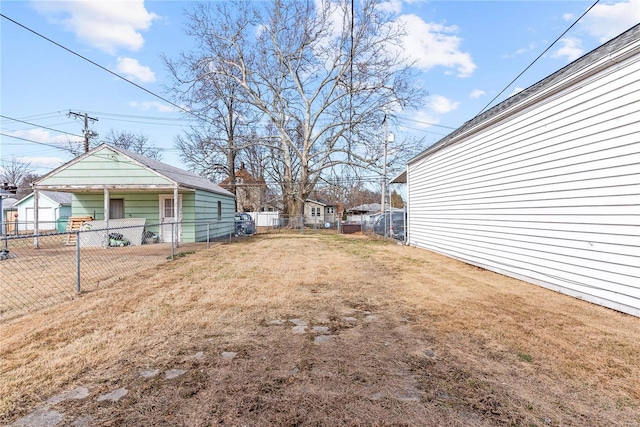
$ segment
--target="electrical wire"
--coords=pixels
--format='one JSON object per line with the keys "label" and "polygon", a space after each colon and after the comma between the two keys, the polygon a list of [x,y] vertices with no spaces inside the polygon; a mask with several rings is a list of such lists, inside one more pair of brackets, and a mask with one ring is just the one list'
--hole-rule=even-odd
{"label": "electrical wire", "polygon": [[420,124],[422,124],[430,126],[439,127],[453,130],[458,129],[455,127],[447,126],[429,122],[424,121],[420,120],[412,119],[406,117],[396,116],[393,117],[397,120],[404,121],[408,121]]}
{"label": "electrical wire", "polygon": [[481,114],[503,93],[518,79],[530,68],[545,54],[570,30],[594,7],[598,4],[600,0],[596,0],[584,13],[579,16],[576,20],[539,55],[503,89],[477,114],[474,118]]}
{"label": "electrical wire", "polygon": [[[63,147],[45,143],[25,138],[7,134],[3,133],[0,132],[0,135],[3,136],[20,140],[50,147],[62,150],[67,151],[67,149]],[[83,141],[69,141],[71,142],[75,142],[80,143]]]}
{"label": "electrical wire", "polygon": [[0,115],[0,118],[8,119],[14,121],[18,122],[32,126],[37,127],[56,132],[60,133],[77,137],[83,138],[83,136],[75,134],[70,133],[65,131],[58,130],[51,128],[45,126],[39,125],[22,120],[2,115]]}
{"label": "electrical wire", "polygon": [[72,54],[84,60],[116,77],[125,81],[126,82],[174,107],[187,113],[201,120],[203,119],[191,111],[155,93],[132,81],[112,71],[105,67],[61,44],[16,21],[1,13],[0,16],[1,17],[55,45]]}

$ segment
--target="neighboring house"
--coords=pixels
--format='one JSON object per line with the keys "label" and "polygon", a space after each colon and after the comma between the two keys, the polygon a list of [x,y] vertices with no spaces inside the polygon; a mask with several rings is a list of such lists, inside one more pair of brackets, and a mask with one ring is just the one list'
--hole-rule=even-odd
{"label": "neighboring house", "polygon": [[356,223],[365,223],[370,222],[372,216],[381,211],[381,203],[371,203],[357,206],[346,210],[347,216],[347,222]]}
{"label": "neighboring house", "polygon": [[307,199],[304,204],[304,223],[307,225],[320,225],[322,226],[328,222],[331,226],[334,226],[337,220],[336,207],[335,205],[315,200]]}
{"label": "neighboring house", "polygon": [[406,173],[394,181],[406,180],[408,199],[408,243],[453,257],[469,263],[640,317],[640,24],[621,35],[469,121],[408,162]]}
{"label": "neighboring house", "polygon": [[208,180],[192,173],[126,150],[103,144],[58,168],[36,181],[33,185],[35,191],[54,190],[72,193],[72,217],[88,217],[108,223],[116,219],[120,224],[125,219],[145,219],[146,230],[157,233],[162,241],[171,241],[172,229],[167,223],[181,222],[177,231],[178,241],[186,242],[203,241],[207,239],[207,222],[211,224],[209,237],[219,237],[233,232],[234,208],[234,195]]}
{"label": "neighboring house", "polygon": [[[62,231],[58,225],[58,220],[66,220],[71,214],[71,206],[72,198],[70,193],[50,191],[39,191],[40,195],[38,205],[38,232],[63,231],[67,223],[62,224]],[[35,217],[34,213],[35,207],[34,193],[31,193],[14,204],[17,211],[18,229],[19,233],[33,233]]]}
{"label": "neighboring house", "polygon": [[17,227],[17,218],[18,212],[14,205],[18,200],[12,197],[5,197],[1,199],[2,205],[2,210],[1,215],[2,226],[0,230],[0,234],[12,234],[16,233]]}
{"label": "neighboring house", "polygon": [[[272,210],[267,204],[267,186],[265,181],[261,176],[257,179],[252,176],[246,169],[243,162],[238,170],[236,170],[235,175],[237,210],[244,212],[249,212],[268,211]],[[228,191],[232,191],[232,185],[228,176],[219,185]]]}

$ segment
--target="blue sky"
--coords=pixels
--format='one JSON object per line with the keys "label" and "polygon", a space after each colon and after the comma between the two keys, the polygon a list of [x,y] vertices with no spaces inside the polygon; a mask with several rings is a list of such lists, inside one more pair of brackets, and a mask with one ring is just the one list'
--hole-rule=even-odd
{"label": "blue sky", "polygon": [[[413,56],[421,72],[421,83],[430,93],[422,110],[399,117],[397,126],[389,130],[400,140],[402,135],[425,136],[427,144],[434,142],[478,113],[585,11],[594,1],[450,1],[390,0],[382,5],[404,22],[408,33],[404,49]],[[188,123],[172,106],[3,18],[0,23],[0,114],[26,123],[0,117],[0,158],[4,161],[18,160],[30,163],[37,173],[43,174],[71,159],[72,155],[59,147],[81,139],[82,121],[67,116],[69,110],[99,118],[90,128],[102,136],[112,130],[146,134],[154,145],[163,148],[163,161],[184,168],[172,141]],[[4,1],[0,2],[0,12],[7,17],[161,96],[168,97],[164,88],[172,83],[161,59],[162,54],[173,57],[190,48],[192,41],[184,35],[184,11],[193,5],[187,1]],[[536,82],[640,22],[640,0],[600,2],[556,44],[524,75],[504,92],[496,102]]]}

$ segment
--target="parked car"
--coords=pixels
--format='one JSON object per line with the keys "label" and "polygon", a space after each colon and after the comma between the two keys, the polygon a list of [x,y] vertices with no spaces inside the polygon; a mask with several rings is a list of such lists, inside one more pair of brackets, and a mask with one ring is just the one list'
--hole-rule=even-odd
{"label": "parked car", "polygon": [[391,237],[395,239],[404,241],[405,235],[405,211],[393,211],[390,216],[390,211],[387,211],[383,214],[379,214],[374,218],[373,227],[373,232],[379,235]]}
{"label": "parked car", "polygon": [[248,235],[253,235],[256,231],[255,224],[252,218],[249,214],[242,212],[236,212],[235,215],[235,236]]}

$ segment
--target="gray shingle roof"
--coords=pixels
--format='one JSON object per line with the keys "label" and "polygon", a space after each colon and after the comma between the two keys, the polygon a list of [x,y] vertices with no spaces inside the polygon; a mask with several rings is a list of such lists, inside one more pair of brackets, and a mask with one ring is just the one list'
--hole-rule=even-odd
{"label": "gray shingle roof", "polygon": [[514,95],[483,113],[476,116],[407,162],[410,164],[440,149],[457,136],[500,114],[504,111],[551,86],[565,79],[613,52],[615,52],[636,41],[640,38],[640,23],[615,38],[586,54],[547,77]]}
{"label": "gray shingle roof", "polygon": [[[71,193],[51,191],[44,190],[40,190],[40,195],[45,196],[55,203],[62,205],[71,205],[72,199],[72,195]],[[12,205],[14,206],[18,204],[31,197],[34,193],[32,192],[18,201],[17,201]]]}
{"label": "gray shingle roof", "polygon": [[12,209],[14,204],[18,202],[18,200],[14,198],[8,197],[3,199],[3,210],[5,210]]}
{"label": "gray shingle roof", "polygon": [[374,203],[370,204],[366,204],[347,209],[347,212],[379,212],[381,209],[381,204],[379,203]]}
{"label": "gray shingle roof", "polygon": [[40,194],[44,195],[53,201],[61,205],[71,205],[72,199],[72,193],[58,192],[42,190]]}
{"label": "gray shingle roof", "polygon": [[108,144],[102,144],[101,147],[105,146],[115,151],[120,152],[138,162],[148,168],[168,178],[182,186],[196,189],[200,189],[227,196],[234,197],[233,193],[226,190],[209,180],[191,172],[172,166],[150,158],[128,150],[112,146]]}

